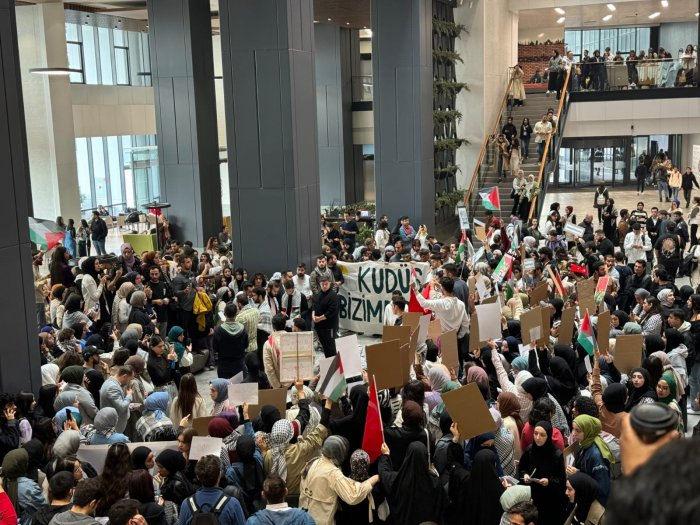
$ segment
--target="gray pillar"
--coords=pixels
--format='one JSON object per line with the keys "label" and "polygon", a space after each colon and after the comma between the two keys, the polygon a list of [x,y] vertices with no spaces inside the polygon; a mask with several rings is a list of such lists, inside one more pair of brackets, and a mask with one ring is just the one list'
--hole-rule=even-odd
{"label": "gray pillar", "polygon": [[161,188],[161,201],[167,201],[173,206],[165,211],[174,226],[174,235],[181,240],[191,240],[196,248],[205,246],[207,238],[218,233],[222,223],[220,179],[210,10],[209,2],[198,0],[148,0],[149,38],[152,77],[154,89]]}
{"label": "gray pillar", "polygon": [[431,231],[434,223],[433,133],[432,114],[432,0],[382,0],[372,2],[372,22],[373,102],[375,141],[375,175],[377,214],[387,214],[393,223],[402,215],[410,215],[413,224],[426,224]]}
{"label": "gray pillar", "polygon": [[310,263],[312,257],[320,251],[320,210],[313,45],[313,0],[228,0],[220,4],[223,75],[226,111],[228,159],[234,257],[237,263],[251,271],[271,272],[294,268],[298,262]]}
{"label": "gray pillar", "polygon": [[321,206],[336,206],[354,202],[354,180],[352,168],[352,85],[350,48],[351,30],[325,24],[315,24],[314,29],[317,120]]}
{"label": "gray pillar", "polygon": [[41,385],[40,374],[40,358],[37,341],[37,324],[33,286],[32,263],[27,218],[29,213],[28,204],[30,196],[26,130],[21,85],[21,77],[17,41],[14,0],[0,0],[0,170],[3,182],[3,190],[0,194],[0,256],[0,272],[3,276],[6,300],[0,302],[0,331],[3,335],[3,343],[0,347],[0,392],[16,392],[21,389],[36,392]]}

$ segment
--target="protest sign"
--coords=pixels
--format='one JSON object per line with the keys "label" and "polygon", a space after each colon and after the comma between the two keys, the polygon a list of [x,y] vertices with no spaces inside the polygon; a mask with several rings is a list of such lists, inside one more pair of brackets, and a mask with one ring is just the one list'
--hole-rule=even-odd
{"label": "protest sign", "polygon": [[262,407],[266,405],[270,405],[276,407],[284,415],[286,408],[288,391],[284,388],[280,388],[278,389],[264,389],[258,391],[258,404],[249,406],[249,417],[252,419],[258,416]]}
{"label": "protest sign", "polygon": [[547,301],[549,297],[548,283],[544,282],[541,282],[534,287],[529,293],[530,306],[533,307],[539,306],[540,301]]}
{"label": "protest sign", "polygon": [[382,332],[382,342],[386,342],[394,340],[399,340],[401,346],[409,343],[411,338],[412,328],[409,326],[402,325],[398,326],[392,325],[394,326],[384,325]]}
{"label": "protest sign", "polygon": [[478,322],[478,330],[480,340],[499,339],[502,337],[501,326],[501,309],[500,304],[497,302],[495,303],[475,305]]}
{"label": "protest sign", "polygon": [[197,432],[198,435],[203,436],[208,436],[208,425],[211,420],[214,416],[204,416],[206,417],[201,417],[193,419],[192,425],[193,429]]}
{"label": "protest sign", "polygon": [[458,425],[460,435],[460,439],[468,439],[489,432],[496,430],[496,425],[476,383],[470,383],[458,389],[443,393],[442,397],[448,412],[452,418]]}
{"label": "protest sign", "polygon": [[402,263],[388,263],[367,261],[358,263],[339,262],[337,264],[343,274],[345,280],[338,292],[340,301],[339,310],[339,320],[340,328],[368,335],[381,334],[385,307],[392,301],[392,292],[399,290],[408,301],[412,270],[415,269],[415,278],[421,285],[425,283],[426,276],[430,270],[429,263],[416,262]]}
{"label": "protest sign", "polygon": [[604,311],[597,315],[597,343],[599,351],[603,354],[607,354],[609,350],[609,335],[611,327],[611,315],[610,311]]}
{"label": "protest sign", "polygon": [[213,455],[219,459],[223,443],[223,439],[214,437],[202,436],[193,436],[190,447],[189,460],[198,460],[203,457],[209,455]]}
{"label": "protest sign", "polygon": [[247,403],[250,405],[258,404],[258,382],[253,383],[229,383],[228,388],[228,398],[230,406],[238,406]]}
{"label": "protest sign", "polygon": [[362,367],[360,351],[358,340],[356,334],[352,334],[335,340],[337,353],[340,355],[345,377],[350,378],[362,375]]}
{"label": "protest sign", "polygon": [[642,362],[642,351],[644,339],[643,335],[639,334],[619,335],[615,340],[614,363],[616,368],[622,373],[629,374],[633,368],[640,367]]}
{"label": "protest sign", "polygon": [[440,347],[442,364],[446,366],[449,369],[453,369],[457,370],[459,366],[457,334],[457,330],[452,330],[440,335]]}
{"label": "protest sign", "polygon": [[558,342],[562,344],[570,344],[573,338],[574,321],[576,309],[575,307],[567,307],[562,312],[561,323],[559,327],[559,331]]}
{"label": "protest sign", "polygon": [[457,208],[459,219],[460,229],[464,230],[469,229],[469,224],[468,215],[466,207],[462,206],[458,206]]}
{"label": "protest sign", "polygon": [[314,360],[313,337],[313,332],[301,332],[293,333],[284,332],[280,334],[280,380],[286,383],[293,382],[297,379],[311,379],[313,376]]}
{"label": "protest sign", "polygon": [[440,336],[442,332],[441,322],[437,319],[433,319],[430,323],[428,330],[428,338],[436,341]]}
{"label": "protest sign", "polygon": [[548,341],[548,333],[543,325],[542,307],[536,307],[522,313],[520,321],[521,323],[521,331],[524,343],[529,344],[531,341],[530,337],[537,336],[537,345],[546,345]]}
{"label": "protest sign", "polygon": [[576,237],[582,238],[586,230],[582,227],[574,224],[570,222],[566,222],[565,227],[564,225],[563,231],[572,235]]}
{"label": "protest sign", "polygon": [[399,340],[395,340],[372,345],[366,347],[367,370],[369,375],[374,375],[378,389],[391,388],[401,388],[409,379],[409,372],[408,368],[404,369],[407,364],[406,354],[408,345],[404,345],[406,349],[403,352]]}

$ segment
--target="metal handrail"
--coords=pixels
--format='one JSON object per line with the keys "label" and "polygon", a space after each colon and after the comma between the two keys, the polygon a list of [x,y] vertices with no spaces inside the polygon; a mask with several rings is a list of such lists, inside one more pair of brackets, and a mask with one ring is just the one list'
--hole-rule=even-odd
{"label": "metal handrail", "polygon": [[[565,102],[569,95],[569,82],[572,68],[568,68],[562,89],[557,112],[557,128],[556,133],[559,134],[561,127],[561,117]],[[542,180],[545,169],[548,163],[547,159],[552,138],[555,133],[549,134],[546,140],[542,158],[538,172],[538,177],[536,183],[538,188],[542,189]],[[533,215],[536,208],[539,195],[535,195],[530,204],[530,208],[528,216],[528,222],[532,220]]]}
{"label": "metal handrail", "polygon": [[469,187],[465,193],[463,201],[465,206],[468,206],[472,196],[478,177],[479,172],[492,136],[498,133],[500,126],[504,109],[507,104],[513,81],[513,69],[512,66],[509,70],[509,80],[494,124],[489,133],[487,133],[482,144],[472,176]]}

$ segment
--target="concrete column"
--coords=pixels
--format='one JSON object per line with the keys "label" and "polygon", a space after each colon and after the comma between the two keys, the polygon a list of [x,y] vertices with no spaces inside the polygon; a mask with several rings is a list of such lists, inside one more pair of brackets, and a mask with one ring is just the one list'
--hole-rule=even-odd
{"label": "concrete column", "polygon": [[372,52],[374,95],[373,105],[375,138],[375,175],[377,214],[387,214],[393,222],[403,215],[410,215],[413,224],[426,224],[429,230],[434,230],[434,201],[435,187],[433,171],[432,72],[432,0],[383,0],[372,2]]}
{"label": "concrete column", "polygon": [[234,254],[237,265],[268,273],[294,267],[299,262],[310,263],[313,256],[320,251],[320,204],[313,38],[313,0],[228,0],[220,3],[222,53],[227,129],[228,160]]}
{"label": "concrete column", "polygon": [[335,206],[353,202],[355,193],[352,163],[352,107],[351,44],[351,30],[325,24],[316,24],[314,28],[317,119],[320,190],[322,206]]}
{"label": "concrete column", "polygon": [[0,347],[0,392],[16,392],[22,390],[37,392],[41,385],[40,374],[40,357],[37,344],[37,331],[30,245],[27,217],[30,192],[26,129],[20,77],[21,75],[18,51],[14,0],[0,0],[0,170],[3,182],[3,190],[0,194],[0,222],[3,226],[0,230],[0,272],[3,276],[7,300],[0,303],[0,331],[3,335],[3,343]]}
{"label": "concrete column", "polygon": [[175,228],[175,237],[190,240],[198,247],[205,246],[207,238],[218,233],[222,223],[220,178],[218,164],[218,146],[210,8],[209,3],[198,0],[150,0],[148,4],[150,54],[155,101],[161,188],[161,200],[169,202],[173,206],[166,211]]}
{"label": "concrete column", "polygon": [[58,215],[79,220],[81,206],[77,170],[74,124],[70,82],[68,76],[49,76],[30,73],[32,68],[68,67],[65,31],[65,17],[63,3],[59,1],[16,7],[17,31],[20,55],[22,88],[24,96],[29,162],[34,217],[54,220]]}

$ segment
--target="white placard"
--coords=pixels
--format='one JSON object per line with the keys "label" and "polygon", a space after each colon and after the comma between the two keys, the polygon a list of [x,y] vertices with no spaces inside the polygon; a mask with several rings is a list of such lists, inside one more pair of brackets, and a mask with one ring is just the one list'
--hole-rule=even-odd
{"label": "white placard", "polygon": [[533,258],[526,258],[523,262],[523,270],[526,271],[534,271],[535,267],[535,259]]}
{"label": "white placard", "polygon": [[360,350],[356,333],[355,334],[335,339],[337,353],[341,356],[341,361],[343,368],[343,372],[346,378],[350,378],[358,376],[362,376],[362,366]]}
{"label": "white placard", "polygon": [[458,206],[457,209],[459,217],[460,227],[460,229],[464,230],[469,229],[469,224],[468,215],[466,207],[462,206]]}
{"label": "white placard", "polygon": [[566,223],[564,227],[564,231],[573,235],[576,237],[582,237],[585,231],[583,227],[576,225],[570,222],[566,222]]}
{"label": "white placard", "polygon": [[482,246],[476,251],[472,257],[472,264],[475,264],[484,256],[485,252],[485,248]]}
{"label": "white placard", "polygon": [[431,319],[431,315],[427,314],[429,315],[424,315],[419,318],[418,339],[418,345],[422,345],[426,341],[428,334],[429,327]]}
{"label": "white placard", "polygon": [[476,311],[478,323],[478,332],[480,341],[486,341],[490,339],[498,339],[502,338],[501,325],[501,308],[500,303],[497,302],[493,303],[476,305]]}
{"label": "white placard", "polygon": [[203,457],[209,455],[213,455],[217,457],[220,457],[221,450],[223,446],[223,438],[197,436],[193,436],[192,438],[189,456],[189,461],[198,460]]}
{"label": "white placard", "polygon": [[259,402],[258,397],[258,384],[257,383],[229,383],[228,388],[228,398],[231,406],[238,406],[247,403],[250,405],[258,405]]}
{"label": "white placard", "polygon": [[529,344],[525,345],[519,344],[518,346],[520,355],[523,356],[528,356],[530,349],[531,351],[531,347]]}
{"label": "white placard", "polygon": [[293,382],[297,379],[309,379],[313,377],[314,358],[313,339],[313,332],[303,332],[289,333],[285,332],[280,335],[280,380],[286,383]]}
{"label": "white placard", "polygon": [[[102,473],[107,452],[111,445],[87,445],[81,444],[77,453],[77,458],[81,461],[88,463],[94,467],[98,475]],[[144,446],[150,449],[153,453],[155,458],[161,451],[168,449],[173,450],[178,450],[178,441],[164,441],[160,442],[144,442],[126,443],[130,452],[140,446]]]}
{"label": "white placard", "polygon": [[243,372],[241,371],[230,379],[229,382],[231,384],[238,384],[243,383]]}
{"label": "white placard", "polygon": [[529,341],[537,341],[541,337],[541,333],[540,326],[536,326],[530,329],[529,337],[530,335]]}
{"label": "white placard", "polygon": [[486,287],[486,283],[485,279],[481,274],[477,274],[475,278],[475,285],[480,298],[484,299],[490,296],[490,295]]}

